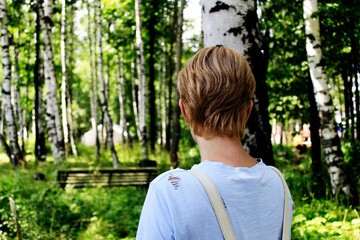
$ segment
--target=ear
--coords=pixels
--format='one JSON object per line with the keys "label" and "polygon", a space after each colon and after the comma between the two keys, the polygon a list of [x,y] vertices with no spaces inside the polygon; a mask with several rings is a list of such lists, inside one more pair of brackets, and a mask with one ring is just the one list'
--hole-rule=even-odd
{"label": "ear", "polygon": [[181,110],[182,115],[183,115],[185,122],[188,123],[186,112],[185,112],[183,104],[181,99],[179,99],[179,106]]}
{"label": "ear", "polygon": [[247,122],[251,114],[252,109],[254,104],[252,99],[250,102],[249,110],[248,108],[246,119],[246,123]]}

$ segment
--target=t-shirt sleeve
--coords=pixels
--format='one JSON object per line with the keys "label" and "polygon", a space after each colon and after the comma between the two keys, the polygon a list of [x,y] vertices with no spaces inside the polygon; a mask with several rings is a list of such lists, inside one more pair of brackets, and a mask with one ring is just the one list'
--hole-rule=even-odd
{"label": "t-shirt sleeve", "polygon": [[164,194],[162,194],[161,189],[157,183],[151,183],[143,206],[138,227],[136,239],[139,240],[149,240],[170,239],[174,239],[173,235],[172,222],[171,216]]}

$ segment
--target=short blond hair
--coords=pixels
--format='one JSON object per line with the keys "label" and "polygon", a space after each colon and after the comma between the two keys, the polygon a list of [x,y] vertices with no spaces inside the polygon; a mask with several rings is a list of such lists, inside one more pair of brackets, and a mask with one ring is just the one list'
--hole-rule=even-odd
{"label": "short blond hair", "polygon": [[212,136],[225,136],[232,137],[239,136],[243,137],[245,133],[246,118],[250,103],[255,91],[256,83],[250,67],[244,57],[238,51],[220,46],[200,49],[185,65],[183,69],[179,72],[177,84],[186,115],[188,123],[194,134],[202,137],[209,138]]}

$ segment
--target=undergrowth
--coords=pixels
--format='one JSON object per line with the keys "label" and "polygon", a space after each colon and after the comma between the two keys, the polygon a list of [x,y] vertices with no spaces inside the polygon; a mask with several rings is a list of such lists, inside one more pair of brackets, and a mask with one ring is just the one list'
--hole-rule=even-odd
{"label": "undergrowth", "polygon": [[[146,188],[126,187],[114,189],[96,188],[73,189],[71,188],[61,189],[56,181],[56,169],[50,154],[47,158],[47,162],[35,165],[31,151],[29,149],[27,160],[27,165],[14,170],[9,163],[4,154],[0,152],[0,239],[16,239],[16,227],[9,207],[9,196],[15,200],[18,210],[18,215],[22,239],[135,239],[136,231],[143,202],[146,195]],[[295,206],[292,229],[292,239],[360,239],[360,225],[359,208],[344,205],[338,201],[334,201],[329,189],[322,198],[316,198],[313,190],[311,171],[311,159],[308,153],[299,155],[293,147],[279,146],[274,146],[274,154],[277,167],[283,172],[289,186]],[[96,166],[107,167],[112,167],[111,155],[109,151],[103,151],[99,163],[94,159],[94,149],[79,145],[79,157],[71,156],[58,167],[64,168],[71,167],[92,167]],[[132,149],[126,146],[116,146],[117,151],[121,166],[136,166],[141,157],[141,148],[136,143]],[[180,167],[187,169],[200,161],[198,149],[189,143],[188,147],[181,147],[179,152],[180,160]],[[158,150],[148,158],[157,161],[161,173],[170,167],[170,157],[166,151]],[[355,163],[360,155],[355,153],[351,146],[346,145],[344,150],[347,163]],[[35,181],[33,175],[39,172],[44,173],[45,181]]]}

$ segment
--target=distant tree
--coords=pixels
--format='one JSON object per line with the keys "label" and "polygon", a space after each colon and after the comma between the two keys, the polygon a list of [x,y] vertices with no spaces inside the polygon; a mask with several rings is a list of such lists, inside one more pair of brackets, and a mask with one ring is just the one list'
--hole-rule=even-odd
{"label": "distant tree", "polygon": [[203,9],[202,16],[202,27],[204,35],[204,47],[220,45],[238,50],[248,61],[256,80],[256,89],[254,99],[254,106],[246,128],[244,148],[251,156],[261,158],[267,164],[273,165],[274,161],[271,142],[271,128],[269,122],[269,114],[267,110],[269,103],[266,81],[266,63],[261,50],[260,30],[258,24],[256,1],[253,0],[243,1],[232,0],[222,1],[211,0],[207,1],[203,0],[200,3]]}
{"label": "distant tree", "polygon": [[[179,98],[179,92],[177,88],[177,85],[175,83],[175,97],[174,106],[175,104],[174,111],[174,120],[173,133],[171,151],[171,164],[172,168],[177,168],[179,164],[178,157],[178,153],[180,134],[180,123],[179,119],[180,115],[180,110],[178,106]],[[183,28],[183,13],[185,5],[185,0],[180,0],[180,5],[177,22],[176,55],[176,66],[175,71],[177,76],[179,72],[181,69],[181,62],[183,51],[182,35],[183,33],[182,26]]]}
{"label": "distant tree", "polygon": [[21,163],[25,159],[18,143],[17,126],[14,115],[14,111],[13,107],[11,103],[11,64],[9,52],[9,44],[10,46],[8,31],[8,18],[7,5],[6,0],[1,0],[0,3],[1,32],[2,61],[3,67],[3,75],[4,77],[2,90],[6,124],[8,131],[8,136],[10,143],[9,147],[1,134],[1,143],[9,157],[12,164],[15,167]]}
{"label": "distant tree", "polygon": [[46,113],[47,117],[47,128],[53,154],[54,158],[54,163],[57,164],[59,160],[65,156],[64,145],[63,129],[60,114],[59,103],[57,97],[57,81],[55,73],[54,59],[52,45],[52,34],[51,29],[53,25],[52,16],[53,9],[52,4],[52,0],[44,0],[44,8],[40,8],[43,14],[42,22],[44,47],[43,55],[44,59],[44,64],[45,82],[47,94],[47,109]]}
{"label": "distant tree", "polygon": [[98,62],[99,64],[100,87],[100,95],[101,107],[103,115],[103,119],[104,125],[108,126],[107,127],[107,140],[106,140],[109,146],[113,160],[113,166],[114,168],[118,168],[119,163],[117,155],[114,147],[113,134],[113,125],[108,109],[108,100],[106,96],[105,82],[104,80],[103,73],[104,75],[103,68],[103,61],[102,38],[102,25],[101,4],[101,0],[97,0],[97,43],[99,50]]}
{"label": "distant tree", "polygon": [[120,114],[120,130],[121,128],[120,142],[123,143],[126,141],[128,141],[128,137],[126,128],[127,128],[126,124],[125,111],[125,89],[124,68],[124,59],[123,57],[125,53],[124,52],[124,47],[120,47],[121,59],[118,52],[116,55],[117,74],[118,84],[119,100],[120,110],[119,108]]}
{"label": "distant tree", "polygon": [[320,29],[319,18],[312,15],[318,11],[317,0],[304,0],[304,14],[306,38],[306,48],[311,79],[313,84],[315,97],[319,112],[321,132],[321,140],[323,149],[331,178],[332,192],[336,198],[341,194],[347,195],[356,205],[358,201],[357,191],[351,183],[351,180],[344,161],[344,157],[341,148],[336,126],[334,112],[334,108],[328,87],[328,80],[322,64],[322,55],[320,35]]}
{"label": "distant tree", "polygon": [[42,89],[43,81],[41,81],[40,72],[41,65],[40,40],[41,29],[40,20],[43,16],[41,15],[42,11],[40,11],[41,5],[41,1],[37,0],[34,5],[36,14],[35,39],[35,57],[34,70],[33,68],[34,74],[34,85],[35,95],[34,104],[35,140],[35,147],[34,151],[36,159],[36,161],[45,161],[46,149],[46,144],[45,133],[43,125],[42,111]]}
{"label": "distant tree", "polygon": [[136,29],[137,65],[137,71],[139,82],[139,92],[138,96],[139,100],[139,119],[140,135],[140,139],[142,147],[142,153],[143,159],[148,159],[148,143],[146,126],[147,112],[147,107],[146,107],[148,99],[148,91],[146,82],[145,69],[144,51],[142,35],[142,31],[141,0],[135,0],[135,7]]}
{"label": "distant tree", "polygon": [[66,15],[66,0],[61,0],[61,4],[62,8],[61,13],[61,58],[62,78],[61,93],[62,115],[62,119],[64,134],[64,144],[65,156],[66,158],[69,154],[70,149],[69,148],[69,141],[70,141],[68,125],[67,103],[68,83],[67,69],[66,52],[66,28],[67,24]]}
{"label": "distant tree", "polygon": [[138,90],[137,86],[135,82],[136,66],[136,60],[135,55],[134,44],[132,44],[131,47],[131,80],[132,92],[131,90],[132,96],[132,105],[135,121],[135,125],[137,136],[139,140],[141,139],[141,135],[139,121],[138,99]]}
{"label": "distant tree", "polygon": [[88,48],[88,52],[90,67],[91,68],[90,73],[90,97],[91,119],[91,123],[93,130],[95,133],[95,157],[98,163],[99,162],[100,150],[100,144],[97,126],[98,124],[98,109],[97,105],[98,99],[97,87],[98,85],[97,64],[97,60],[96,47],[94,50],[94,55],[92,50],[94,45],[92,39],[92,35],[96,40],[96,11],[94,11],[94,16],[95,24],[93,33],[91,30],[91,10],[89,2],[87,0],[86,4],[88,13],[87,16]]}

